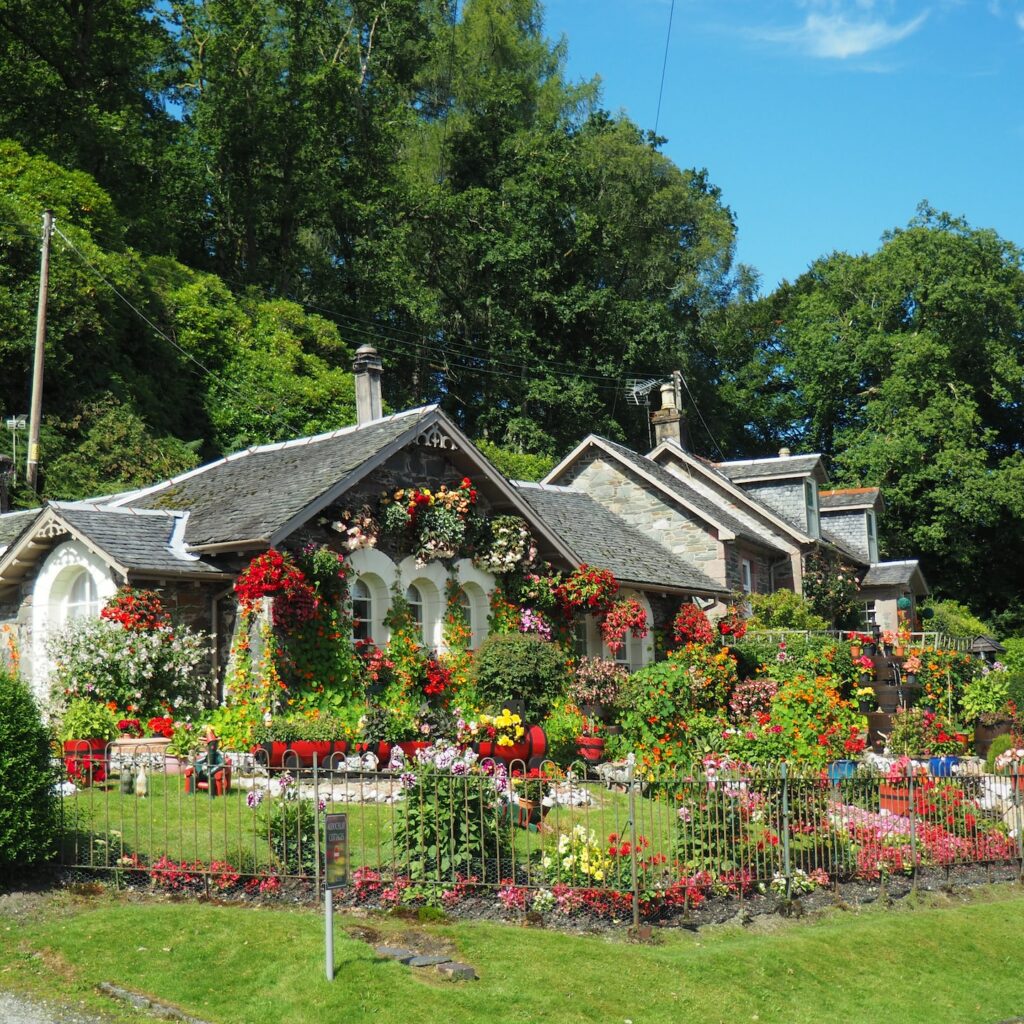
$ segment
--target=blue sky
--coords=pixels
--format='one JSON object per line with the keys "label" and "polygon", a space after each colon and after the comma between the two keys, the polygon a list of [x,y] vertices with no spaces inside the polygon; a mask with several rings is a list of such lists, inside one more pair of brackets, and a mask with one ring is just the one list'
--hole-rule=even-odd
{"label": "blue sky", "polygon": [[[679,165],[705,167],[736,216],[739,231],[738,258],[761,271],[763,291],[771,290],[782,278],[794,279],[817,257],[835,250],[862,252],[877,248],[882,231],[907,223],[921,199],[1024,246],[1024,0],[676,0],[658,132],[670,139],[663,150]],[[624,111],[646,128],[654,125],[670,0],[546,0],[546,32],[568,37],[570,78],[601,76],[603,105]]]}

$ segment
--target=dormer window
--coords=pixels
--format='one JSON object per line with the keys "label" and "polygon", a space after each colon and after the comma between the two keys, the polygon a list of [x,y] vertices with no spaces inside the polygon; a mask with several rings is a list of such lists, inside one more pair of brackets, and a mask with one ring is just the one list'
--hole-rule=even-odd
{"label": "dormer window", "polygon": [[809,536],[815,539],[820,537],[817,488],[816,481],[812,479],[806,479],[804,483],[807,532]]}
{"label": "dormer window", "polygon": [[878,561],[877,526],[875,512],[870,510],[866,514],[866,520],[867,542],[869,562],[873,564]]}

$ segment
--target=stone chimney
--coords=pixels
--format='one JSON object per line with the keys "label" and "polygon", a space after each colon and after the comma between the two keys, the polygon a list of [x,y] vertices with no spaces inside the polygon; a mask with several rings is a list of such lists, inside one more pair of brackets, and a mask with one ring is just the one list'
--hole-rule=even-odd
{"label": "stone chimney", "polygon": [[673,373],[673,381],[661,384],[661,408],[650,415],[654,427],[656,443],[673,442],[686,451],[689,446],[685,419],[679,406],[680,388],[680,377]]}
{"label": "stone chimney", "polygon": [[382,417],[381,381],[382,363],[377,351],[372,345],[367,344],[360,347],[356,352],[353,364],[353,371],[355,379],[355,389],[357,424],[362,425]]}

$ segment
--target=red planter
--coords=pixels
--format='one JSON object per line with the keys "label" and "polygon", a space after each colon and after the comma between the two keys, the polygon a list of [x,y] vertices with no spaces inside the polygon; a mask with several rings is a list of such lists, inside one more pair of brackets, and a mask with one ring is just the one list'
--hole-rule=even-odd
{"label": "red planter", "polygon": [[65,768],[70,779],[83,786],[88,786],[95,782],[101,782],[106,779],[109,768],[106,753],[108,741],[101,739],[74,739],[65,741],[63,745]]}
{"label": "red planter", "polygon": [[478,745],[478,751],[480,758],[488,758],[508,764],[519,761],[525,765],[530,758],[531,746],[528,738],[512,745],[502,745],[489,741],[481,741]]}
{"label": "red planter", "polygon": [[881,809],[898,815],[907,816],[910,812],[910,791],[909,782],[893,783],[882,781],[879,789]]}
{"label": "red planter", "polygon": [[595,764],[602,760],[604,756],[605,739],[601,737],[587,736],[581,736],[577,738],[577,750],[581,758],[588,763]]}
{"label": "red planter", "polygon": [[526,737],[529,747],[529,756],[531,760],[545,758],[547,751],[547,740],[546,735],[542,727],[538,725],[532,725],[527,727],[526,732]]}
{"label": "red planter", "polygon": [[299,767],[313,767],[315,757],[317,765],[326,765],[334,745],[332,741],[292,741],[289,745],[289,751],[293,756],[292,761],[297,758]]}

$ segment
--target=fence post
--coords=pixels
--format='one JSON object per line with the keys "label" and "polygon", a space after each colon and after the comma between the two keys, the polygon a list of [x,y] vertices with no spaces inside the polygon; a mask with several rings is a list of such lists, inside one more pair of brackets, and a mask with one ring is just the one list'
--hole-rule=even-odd
{"label": "fence post", "polygon": [[785,761],[780,763],[780,774],[782,786],[782,832],[783,854],[783,866],[785,882],[785,894],[787,900],[791,899],[792,891],[792,878],[790,854],[790,821],[788,775],[788,765]]}
{"label": "fence post", "polygon": [[917,859],[916,834],[915,789],[914,785],[915,779],[914,766],[912,761],[907,764],[908,784],[908,806],[910,829],[910,840],[912,864],[912,891],[916,891],[917,881]]}
{"label": "fence post", "polygon": [[627,758],[627,777],[629,812],[630,844],[630,859],[632,898],[632,921],[634,930],[639,929],[640,920],[639,905],[639,887],[637,863],[636,793],[634,782],[635,768],[635,755],[631,752]]}
{"label": "fence post", "polygon": [[319,776],[318,755],[315,751],[313,755],[314,815],[314,844],[315,866],[314,870],[316,891],[319,895],[320,883],[320,836],[321,830],[319,800]]}
{"label": "fence post", "polygon": [[1017,834],[1017,843],[1019,867],[1018,872],[1018,881],[1024,884],[1024,805],[1022,805],[1020,785],[1020,775],[1021,763],[1016,761],[1010,765],[1011,774],[1010,779],[1012,805],[1014,809],[1014,815],[1013,819]]}

